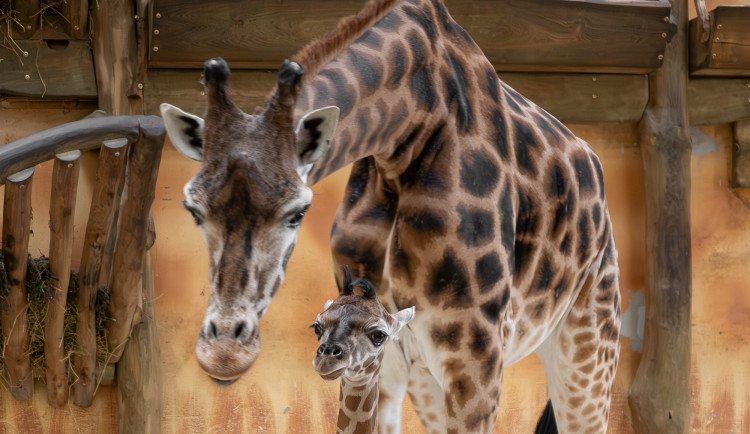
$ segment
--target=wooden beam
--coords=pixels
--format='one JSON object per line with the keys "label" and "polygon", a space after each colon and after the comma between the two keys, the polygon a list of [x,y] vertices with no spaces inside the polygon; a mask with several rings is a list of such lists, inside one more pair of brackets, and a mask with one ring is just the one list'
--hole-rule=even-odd
{"label": "wooden beam", "polygon": [[16,40],[19,52],[13,53],[6,49],[0,48],[0,77],[0,96],[53,99],[72,99],[91,100],[96,98],[97,93],[92,54],[88,41],[56,41],[34,40]]}
{"label": "wooden beam", "polygon": [[646,318],[642,358],[629,392],[629,401],[635,430],[639,433],[687,433],[690,428],[690,343],[691,281],[690,183],[691,144],[689,131],[687,81],[687,21],[688,9],[687,0],[672,0],[672,8],[678,31],[666,49],[664,66],[649,76],[651,97],[639,127],[646,203]]}
{"label": "wooden beam", "polygon": [[[648,99],[648,81],[646,75],[530,73],[500,72],[499,76],[511,86],[564,122],[585,123],[610,122],[635,122],[640,119]],[[146,79],[144,96],[145,100],[145,113],[159,115],[159,105],[164,102],[172,104],[192,113],[200,115],[204,114],[206,97],[202,95],[203,88],[199,81],[200,70],[177,70],[151,69]],[[262,105],[276,81],[276,71],[236,70],[230,77],[234,100],[244,111],[251,112],[258,105]]]}
{"label": "wooden beam", "polygon": [[690,66],[692,74],[698,76],[750,76],[750,39],[747,35],[747,28],[750,21],[750,6],[719,6],[709,13],[710,19],[710,26],[708,31],[705,30],[700,19],[696,18],[690,21]]}
{"label": "wooden beam", "polygon": [[29,352],[29,344],[27,314],[28,303],[26,285],[30,224],[32,216],[31,201],[32,178],[34,171],[32,167],[9,177],[5,189],[2,236],[2,248],[4,265],[9,283],[9,294],[4,294],[0,303],[2,307],[2,334],[4,345],[3,354],[11,395],[17,399],[24,400],[31,398],[33,394],[33,378]]}
{"label": "wooden beam", "polygon": [[732,175],[732,186],[735,188],[750,188],[750,120],[744,120],[734,123],[734,138],[735,146],[733,146]]}
{"label": "wooden beam", "polygon": [[72,387],[73,403],[86,408],[91,405],[96,387],[96,353],[97,355],[95,320],[96,297],[100,283],[100,275],[102,267],[103,252],[114,214],[114,199],[126,165],[127,140],[121,139],[104,142],[101,148],[89,215],[87,223],[79,274],[79,290],[77,296],[77,320],[76,325],[77,343],[80,348],[75,354],[74,363],[77,379]]}
{"label": "wooden beam", "polygon": [[162,383],[155,304],[154,279],[151,251],[145,253],[142,276],[143,310],[140,323],[134,326],[128,343],[117,366],[118,388],[118,405],[121,433],[159,433],[160,429],[162,403],[161,394]]}
{"label": "wooden beam", "polygon": [[67,34],[71,39],[88,39],[89,35],[88,28],[89,8],[89,4],[88,0],[66,0],[63,4],[63,25]]}
{"label": "wooden beam", "polygon": [[13,2],[13,11],[16,25],[10,25],[9,28],[14,39],[32,39],[39,28],[39,19],[41,0],[27,0],[25,1],[17,1]]}
{"label": "wooden beam", "polygon": [[49,257],[50,277],[49,282],[52,294],[46,313],[44,327],[44,348],[46,372],[47,397],[50,405],[60,409],[67,404],[69,393],[66,356],[63,345],[66,307],[71,266],[72,245],[73,245],[76,196],[80,166],[81,151],[56,156],[53,168],[50,210],[50,240]]}
{"label": "wooden beam", "polygon": [[750,79],[732,78],[691,78],[688,84],[688,93],[690,104],[689,108],[690,124],[694,126],[728,123],[743,119],[750,118]]}
{"label": "wooden beam", "polygon": [[62,153],[77,150],[83,151],[97,149],[103,141],[112,139],[125,138],[130,143],[135,142],[143,131],[147,130],[152,132],[156,129],[164,130],[164,125],[161,118],[154,116],[109,116],[72,122],[48,129],[0,146],[0,182],[5,182],[5,178],[10,174],[54,158],[56,153]]}
{"label": "wooden beam", "polygon": [[[665,1],[590,1],[506,0],[498,1],[450,0],[445,2],[453,18],[467,30],[498,70],[527,71],[628,72],[645,73],[659,67],[666,42],[675,29],[669,24],[670,7]],[[282,3],[270,2],[238,2],[231,0],[212,1],[210,14],[206,14],[205,3],[199,0],[155,0],[152,19],[153,25],[149,67],[166,68],[201,68],[206,59],[218,56],[224,57],[233,68],[277,69],[284,58],[289,57],[309,41],[333,29],[340,18],[358,11],[362,5],[360,0],[332,1],[289,0]]]}

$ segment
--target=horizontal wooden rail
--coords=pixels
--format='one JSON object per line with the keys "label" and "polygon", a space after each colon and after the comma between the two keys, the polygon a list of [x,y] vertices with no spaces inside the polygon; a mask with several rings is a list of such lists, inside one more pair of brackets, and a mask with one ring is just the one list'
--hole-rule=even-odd
{"label": "horizontal wooden rail", "polygon": [[165,130],[162,118],[155,116],[106,116],[108,117],[93,118],[72,122],[37,133],[0,146],[0,182],[5,182],[7,176],[24,169],[54,158],[56,154],[77,150],[84,151],[100,148],[102,141],[120,138],[126,138],[129,144],[134,142],[142,136],[153,137],[165,135]]}

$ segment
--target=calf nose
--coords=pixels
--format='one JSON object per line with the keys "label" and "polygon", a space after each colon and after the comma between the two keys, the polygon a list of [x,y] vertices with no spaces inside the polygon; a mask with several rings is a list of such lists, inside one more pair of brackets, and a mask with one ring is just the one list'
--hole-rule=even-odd
{"label": "calf nose", "polygon": [[246,320],[239,320],[226,327],[219,327],[215,321],[211,319],[201,332],[204,338],[219,340],[222,339],[233,339],[245,344],[253,335],[255,329],[248,324]]}
{"label": "calf nose", "polygon": [[338,344],[321,344],[317,351],[318,356],[325,355],[334,357],[338,359],[343,359],[343,348]]}

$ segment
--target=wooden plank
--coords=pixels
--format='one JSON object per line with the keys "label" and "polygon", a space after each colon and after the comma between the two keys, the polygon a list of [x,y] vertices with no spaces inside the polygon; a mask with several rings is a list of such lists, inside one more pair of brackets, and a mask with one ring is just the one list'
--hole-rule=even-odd
{"label": "wooden plank", "polygon": [[17,39],[32,38],[38,30],[40,21],[38,18],[40,13],[41,0],[28,0],[24,1],[14,1],[12,7],[12,12],[14,16],[14,25],[8,26],[12,32],[12,37]]}
{"label": "wooden plank", "polygon": [[734,124],[734,136],[735,146],[733,146],[732,165],[732,186],[736,188],[750,188],[750,120],[743,120]]}
{"label": "wooden plank", "polygon": [[74,39],[88,39],[89,35],[88,29],[89,5],[88,0],[66,0],[63,4],[63,15],[65,18],[63,25],[67,34]]}
{"label": "wooden plank", "polygon": [[156,321],[153,265],[150,250],[144,256],[142,285],[143,303],[142,321],[134,327],[127,345],[117,366],[118,386],[118,407],[120,418],[119,433],[148,434],[161,432],[162,390],[161,360],[159,350],[159,339]]}
{"label": "wooden plank", "polygon": [[747,28],[750,23],[750,6],[720,6],[710,12],[710,28],[708,34],[703,29],[700,22],[697,18],[691,21],[690,26],[691,51],[690,55],[692,74],[702,76],[750,76],[750,39],[747,35]]}
{"label": "wooden plank", "polygon": [[122,139],[105,142],[101,148],[96,178],[86,230],[79,274],[79,291],[77,295],[77,320],[76,324],[77,342],[80,349],[75,354],[74,363],[77,380],[72,386],[73,403],[86,408],[91,405],[96,387],[96,358],[97,348],[96,344],[95,313],[96,297],[100,283],[103,251],[114,213],[114,198],[127,161],[126,154],[127,140]]}
{"label": "wooden plank", "polygon": [[[640,119],[648,99],[648,83],[646,75],[617,75],[536,73],[530,74],[504,72],[499,74],[501,78],[521,93],[563,121],[582,123],[611,122],[634,122]],[[146,114],[159,114],[159,104],[165,102],[202,116],[206,107],[206,98],[202,95],[203,87],[200,83],[200,70],[162,70],[151,69],[147,77],[144,92]],[[261,105],[276,82],[276,71],[259,71],[239,70],[232,73],[230,81],[234,99],[238,106],[250,113],[257,105]]]}
{"label": "wooden plank", "polygon": [[[614,72],[647,72],[659,67],[666,42],[674,30],[668,19],[670,12],[668,3],[660,1],[633,1],[629,2],[564,0],[551,2],[547,0],[447,0],[446,4],[455,20],[465,28],[499,70]],[[233,68],[277,68],[283,59],[293,54],[307,42],[333,29],[339,18],[357,12],[363,3],[359,0],[317,0],[312,7],[310,0],[291,0],[283,2],[241,2],[237,0],[221,0],[212,2],[210,15],[206,11],[204,2],[197,0],[154,0],[150,67],[165,68],[201,68],[206,59],[218,56],[224,57]]]}
{"label": "wooden plank", "polygon": [[730,78],[693,78],[689,80],[688,87],[690,124],[696,126],[734,122],[741,119],[750,118],[750,79]]}
{"label": "wooden plank", "polygon": [[30,224],[32,216],[31,203],[31,192],[34,169],[30,168],[11,176],[6,183],[3,214],[2,243],[3,260],[9,284],[9,294],[4,294],[0,303],[2,307],[2,334],[4,344],[3,355],[11,394],[17,399],[24,400],[31,398],[33,394],[33,378],[29,354],[29,344],[27,314],[28,301],[26,287],[26,280]]}
{"label": "wooden plank", "polygon": [[74,214],[79,172],[81,151],[75,151],[65,155],[58,155],[54,163],[52,179],[52,190],[50,206],[50,242],[49,255],[50,277],[49,282],[52,294],[45,318],[44,331],[47,396],[49,404],[54,407],[61,408],[67,404],[69,393],[66,356],[63,345],[65,316],[70,275],[72,250],[74,234]]}
{"label": "wooden plank", "polygon": [[646,204],[645,223],[646,250],[645,285],[647,304],[642,358],[629,391],[629,401],[636,433],[687,433],[690,428],[691,314],[691,292],[692,288],[690,207],[691,187],[691,145],[689,127],[687,82],[688,18],[687,0],[671,0],[678,31],[666,49],[664,66],[649,76],[651,97],[639,127]]}
{"label": "wooden plank", "polygon": [[55,41],[33,40],[16,40],[18,48],[15,53],[0,46],[0,77],[0,97],[20,97],[54,99],[96,99],[97,93],[92,54],[88,41]]}

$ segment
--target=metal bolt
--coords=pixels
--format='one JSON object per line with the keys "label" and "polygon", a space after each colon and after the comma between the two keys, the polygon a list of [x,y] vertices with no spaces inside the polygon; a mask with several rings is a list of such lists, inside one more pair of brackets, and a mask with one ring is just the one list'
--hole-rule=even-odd
{"label": "metal bolt", "polygon": [[669,16],[665,16],[664,18],[664,22],[669,22],[670,19]]}
{"label": "metal bolt", "polygon": [[22,183],[19,187],[20,189],[24,189],[25,187],[24,183],[23,185]]}
{"label": "metal bolt", "polygon": [[714,42],[719,42],[719,37],[718,36],[714,38]]}
{"label": "metal bolt", "polygon": [[32,26],[31,25],[27,25],[26,27],[26,31],[30,31],[32,28]]}
{"label": "metal bolt", "polygon": [[23,53],[24,57],[28,57],[29,55],[28,51],[24,51]]}
{"label": "metal bolt", "polygon": [[134,14],[134,20],[139,20],[140,18],[140,16],[136,14],[135,16]]}
{"label": "metal bolt", "polygon": [[721,24],[717,24],[717,30],[721,30],[723,27],[723,25]]}
{"label": "metal bolt", "polygon": [[200,91],[200,95],[203,96],[205,96],[205,91]]}
{"label": "metal bolt", "polygon": [[658,60],[661,60],[659,61],[663,60],[664,56],[663,54],[659,54],[658,56]]}
{"label": "metal bolt", "polygon": [[159,51],[159,47],[158,46],[154,46],[153,49],[154,52],[158,52]]}
{"label": "metal bolt", "polygon": [[137,88],[142,90],[144,87],[143,83],[138,83]]}
{"label": "metal bolt", "polygon": [[75,25],[74,28],[74,30],[78,31],[80,28],[78,25]]}
{"label": "metal bolt", "polygon": [[30,80],[30,75],[28,74],[26,74],[25,77],[26,80]]}
{"label": "metal bolt", "polygon": [[72,163],[68,163],[67,166],[68,168],[72,168],[73,166],[73,164]]}
{"label": "metal bolt", "polygon": [[750,88],[750,81],[746,83],[746,85],[749,89]]}
{"label": "metal bolt", "polygon": [[156,13],[155,16],[157,19],[163,18],[162,17],[161,13]]}
{"label": "metal bolt", "polygon": [[159,35],[160,33],[161,32],[157,29],[155,29],[153,33],[155,34],[153,35]]}
{"label": "metal bolt", "polygon": [[114,155],[116,156],[120,156],[120,152],[118,151],[117,153],[116,151]]}
{"label": "metal bolt", "polygon": [[717,56],[716,52],[715,54],[714,52],[712,55],[712,58],[716,58]]}
{"label": "metal bolt", "polygon": [[750,103],[750,98],[747,99],[748,103]]}
{"label": "metal bolt", "polygon": [[666,32],[662,32],[661,35],[662,38],[666,38],[667,37],[667,33]]}
{"label": "metal bolt", "polygon": [[595,75],[593,78],[592,76],[592,81],[597,81],[597,77]]}

